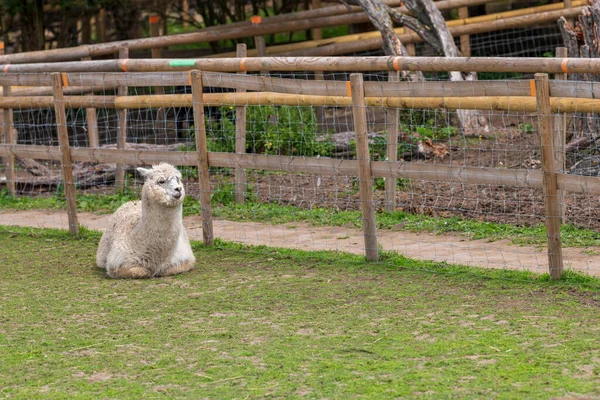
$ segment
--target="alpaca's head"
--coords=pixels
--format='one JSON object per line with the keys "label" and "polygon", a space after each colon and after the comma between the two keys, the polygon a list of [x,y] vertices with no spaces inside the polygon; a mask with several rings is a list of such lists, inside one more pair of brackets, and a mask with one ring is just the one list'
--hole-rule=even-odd
{"label": "alpaca's head", "polygon": [[175,207],[182,204],[185,196],[185,191],[181,180],[182,176],[180,172],[172,165],[165,163],[156,164],[151,169],[137,168],[137,171],[146,179],[142,191],[142,197],[151,203],[169,207]]}

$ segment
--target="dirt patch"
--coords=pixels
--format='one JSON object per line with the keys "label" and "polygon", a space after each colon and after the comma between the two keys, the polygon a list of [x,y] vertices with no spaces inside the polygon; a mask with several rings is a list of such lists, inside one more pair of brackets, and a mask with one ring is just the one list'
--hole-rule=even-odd
{"label": "dirt patch", "polygon": [[[378,242],[384,250],[395,251],[410,258],[490,268],[525,270],[541,273],[548,272],[548,259],[545,247],[514,246],[506,241],[490,242],[486,240],[469,240],[460,236],[378,230]],[[236,222],[217,219],[214,223],[215,236],[224,240],[253,245],[261,245],[308,250],[330,250],[364,254],[364,243],[362,233],[359,229],[343,227],[315,227],[304,224],[295,224],[274,225],[251,222]],[[57,211],[35,211],[0,211],[0,224],[49,228],[68,228],[67,212]],[[566,268],[600,276],[600,249],[564,248],[563,253]],[[110,215],[98,215],[90,213],[78,213],[79,222],[90,229],[103,231],[107,224]],[[184,223],[192,240],[202,240],[201,218],[196,216],[184,218]]]}

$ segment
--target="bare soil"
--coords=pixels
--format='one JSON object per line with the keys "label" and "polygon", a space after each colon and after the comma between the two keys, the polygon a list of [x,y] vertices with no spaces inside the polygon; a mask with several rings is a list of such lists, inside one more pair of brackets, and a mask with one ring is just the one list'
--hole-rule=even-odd
{"label": "bare soil", "polygon": [[[384,250],[396,251],[409,258],[475,266],[487,268],[526,270],[539,273],[548,272],[548,261],[545,247],[514,246],[506,241],[468,240],[463,237],[451,235],[436,235],[428,233],[414,233],[398,231],[378,230],[378,242]],[[314,227],[303,224],[294,224],[274,225],[251,222],[235,222],[217,219],[214,223],[215,236],[224,240],[253,245],[260,245],[307,250],[330,250],[364,254],[364,244],[361,230],[345,227]],[[68,228],[68,223],[66,211],[0,211],[0,225],[14,225],[47,228]],[[564,248],[563,253],[566,268],[600,276],[600,249]],[[103,231],[107,224],[110,215],[98,215],[90,213],[78,213],[79,222],[90,229]],[[201,218],[197,216],[184,218],[184,224],[192,240],[202,240]]]}

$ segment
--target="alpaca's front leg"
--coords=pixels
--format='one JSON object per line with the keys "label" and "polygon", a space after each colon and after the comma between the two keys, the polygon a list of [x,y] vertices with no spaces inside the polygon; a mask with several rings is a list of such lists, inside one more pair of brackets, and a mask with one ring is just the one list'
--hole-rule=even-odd
{"label": "alpaca's front leg", "polygon": [[150,270],[142,266],[135,264],[126,264],[116,268],[108,268],[107,273],[109,277],[117,279],[141,279],[153,277]]}
{"label": "alpaca's front leg", "polygon": [[195,260],[187,260],[189,261],[184,261],[178,264],[168,267],[165,269],[158,272],[155,276],[167,276],[174,275],[182,273],[187,272],[193,269],[195,264]]}

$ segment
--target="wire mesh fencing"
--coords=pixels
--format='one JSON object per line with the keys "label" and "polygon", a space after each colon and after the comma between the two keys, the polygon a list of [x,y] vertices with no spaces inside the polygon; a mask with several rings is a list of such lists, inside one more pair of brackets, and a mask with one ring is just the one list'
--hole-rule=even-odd
{"label": "wire mesh fencing", "polygon": [[[207,146],[210,205],[215,238],[247,244],[315,250],[333,250],[382,255],[389,250],[416,259],[486,267],[546,272],[552,268],[548,237],[557,234],[563,245],[560,258],[566,268],[598,274],[598,183],[594,147],[571,149],[564,144],[586,134],[580,128],[582,121],[595,121],[595,86],[590,82],[549,81],[548,104],[551,112],[541,110],[538,80],[507,80],[450,82],[446,80],[398,81],[386,71],[360,74],[362,89],[358,90],[351,73],[275,72],[263,74],[202,73],[203,91],[194,104],[190,73],[93,73],[61,74],[63,98],[50,89],[51,74],[22,74],[12,80],[24,83],[3,98],[2,186],[1,224],[68,228],[64,150],[56,117],[64,108],[78,224],[103,230],[111,213],[124,202],[139,198],[143,182],[134,168],[164,161],[180,167],[188,194],[183,209],[185,224],[192,239],[203,239],[202,190],[199,142]],[[551,170],[541,154],[548,145],[555,164]],[[194,106],[204,108],[204,120],[194,118]],[[548,220],[559,220],[561,231],[551,231]],[[555,138],[549,144],[544,138],[547,132]],[[546,186],[554,181],[558,191]],[[547,207],[558,203],[559,211]]]}

